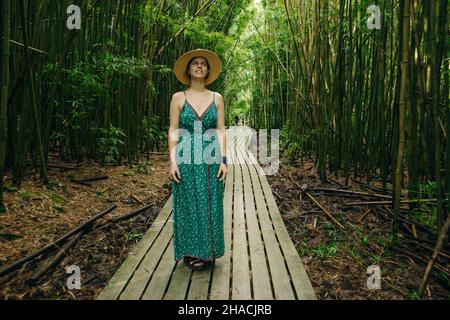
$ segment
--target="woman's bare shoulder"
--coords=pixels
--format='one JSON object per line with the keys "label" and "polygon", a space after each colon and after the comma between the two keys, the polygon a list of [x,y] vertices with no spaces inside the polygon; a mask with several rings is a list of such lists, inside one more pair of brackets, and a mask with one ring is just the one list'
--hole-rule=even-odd
{"label": "woman's bare shoulder", "polygon": [[172,103],[178,106],[179,110],[180,109],[182,104],[183,104],[184,98],[184,92],[182,91],[178,91],[180,92],[175,92],[172,96]]}
{"label": "woman's bare shoulder", "polygon": [[184,98],[184,92],[182,91],[178,91],[180,92],[175,92],[172,96],[173,99],[178,99],[176,100],[183,98]]}
{"label": "woman's bare shoulder", "polygon": [[218,92],[214,92],[216,97],[219,97],[223,99],[222,95]]}
{"label": "woman's bare shoulder", "polygon": [[219,92],[215,92],[215,99],[219,105],[222,104],[223,106],[224,101],[222,96]]}

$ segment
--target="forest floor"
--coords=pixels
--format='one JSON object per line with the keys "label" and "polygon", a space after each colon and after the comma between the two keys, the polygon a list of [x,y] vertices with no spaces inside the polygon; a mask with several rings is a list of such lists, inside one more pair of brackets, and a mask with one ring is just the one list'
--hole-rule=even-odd
{"label": "forest floor", "polygon": [[[4,200],[8,212],[0,214],[0,267],[6,266],[44,246],[73,229],[113,203],[117,204],[117,208],[98,221],[102,223],[148,204],[150,209],[124,221],[116,223],[105,229],[92,231],[83,236],[59,264],[33,283],[27,281],[34,272],[43,266],[57,253],[55,249],[40,259],[26,264],[0,279],[0,299],[95,299],[126,258],[130,251],[139,241],[170,196],[170,187],[167,175],[167,155],[152,154],[151,163],[142,159],[139,165],[109,165],[102,167],[97,163],[88,161],[72,170],[50,168],[49,177],[53,187],[49,188],[42,185],[36,171],[28,170],[20,188],[14,188],[10,176],[6,176]],[[285,166],[283,159],[279,175],[267,176],[289,233],[298,250],[319,299],[417,299],[416,292],[432,251],[414,245],[412,241],[402,240],[403,253],[390,249],[389,242],[392,222],[387,213],[376,206],[345,206],[345,202],[366,201],[374,198],[312,190],[322,188],[369,192],[365,185],[350,180],[349,187],[344,187],[344,179],[340,177],[329,177],[326,182],[320,180],[311,161]],[[449,299],[448,280],[443,279],[442,273],[434,271],[431,277],[423,299]],[[65,268],[71,265],[80,266],[82,290],[69,290],[66,285],[69,275]],[[381,290],[367,289],[367,268],[371,265],[379,265],[381,273]],[[306,194],[300,191],[298,185],[305,189],[343,225],[344,229],[338,228]],[[72,183],[71,178],[79,179],[106,174],[109,179],[95,181],[89,186]],[[443,259],[438,261],[447,271],[449,259]],[[415,228],[413,234],[423,238],[428,236]],[[58,163],[55,157],[50,163]]]}
{"label": "forest floor", "polygon": [[[381,183],[373,182],[369,186],[363,182],[349,180],[348,186],[345,186],[345,178],[329,176],[326,181],[320,181],[312,160],[285,164],[282,159],[278,174],[267,176],[287,229],[302,259],[318,299],[387,299],[391,300],[408,299],[417,299],[417,291],[432,253],[433,244],[418,243],[409,238],[414,237],[435,241],[426,231],[407,224],[402,225],[398,250],[391,246],[392,219],[389,210],[390,205],[347,205],[352,202],[387,200],[339,191],[343,190],[388,195],[392,194],[381,189]],[[433,271],[422,299],[450,299],[450,292],[448,274],[450,258],[447,247],[443,257],[439,257],[440,265],[447,274],[439,271]],[[380,289],[368,289],[368,279],[374,272],[368,273],[368,266],[379,266],[380,274]],[[343,228],[341,228],[327,216],[321,208],[306,194],[308,193],[329,212]],[[404,206],[404,217],[416,221]],[[313,190],[318,189],[339,189],[335,192],[326,190]],[[420,223],[419,227],[427,227]]]}
{"label": "forest floor", "polygon": [[[52,251],[41,259],[24,264],[22,268],[0,278],[0,299],[95,299],[126,258],[133,246],[138,243],[170,196],[170,187],[167,172],[167,155],[152,153],[150,163],[144,158],[136,165],[107,165],[102,167],[97,163],[88,161],[72,170],[53,168],[49,168],[49,178],[54,187],[48,188],[41,183],[37,172],[28,170],[20,188],[14,188],[9,176],[4,180],[9,192],[4,192],[4,201],[8,211],[0,215],[0,266],[3,267],[43,247],[115,203],[118,207],[97,221],[103,223],[113,218],[121,216],[146,205],[151,205],[147,210],[131,218],[115,223],[102,230],[94,230],[84,235],[57,266],[46,273],[33,284],[28,281],[32,274],[47,263],[56,254],[57,250]],[[66,267],[73,265],[80,267],[81,290],[68,290],[66,283],[71,274],[66,273]],[[70,178],[81,179],[105,174],[109,179],[94,181],[88,186],[71,182]],[[50,158],[49,163],[58,164],[57,158]]]}

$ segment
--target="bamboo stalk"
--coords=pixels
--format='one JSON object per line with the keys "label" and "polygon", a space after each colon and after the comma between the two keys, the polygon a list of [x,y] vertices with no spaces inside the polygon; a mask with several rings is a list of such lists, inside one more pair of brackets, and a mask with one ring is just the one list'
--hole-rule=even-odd
{"label": "bamboo stalk", "polygon": [[24,63],[28,65],[28,71],[30,86],[32,105],[34,118],[34,122],[35,128],[37,135],[36,137],[38,141],[38,151],[40,159],[41,167],[41,176],[43,180],[44,184],[48,185],[49,183],[48,175],[46,165],[46,160],[44,156],[44,152],[43,147],[40,127],[38,111],[36,103],[35,91],[34,84],[34,76],[32,67],[29,58],[28,33],[27,26],[27,22],[25,10],[25,0],[19,0],[20,7],[20,11],[21,21],[23,26],[24,50]]}
{"label": "bamboo stalk", "polygon": [[404,128],[405,121],[406,99],[407,79],[409,54],[409,38],[410,28],[409,30],[410,18],[410,0],[403,0],[403,6],[402,42],[401,76],[399,103],[399,140],[397,152],[395,175],[394,206],[394,213],[393,228],[394,240],[397,240],[398,226],[398,220],[400,207],[401,185],[403,173],[403,158],[405,142],[405,126]]}
{"label": "bamboo stalk", "polygon": [[3,180],[5,168],[6,149],[7,139],[7,105],[9,82],[9,70],[10,50],[9,46],[10,34],[10,0],[1,1],[2,6],[1,11],[1,21],[3,22],[2,31],[3,42],[1,47],[2,49],[0,60],[1,69],[0,80],[0,213],[5,212],[6,210],[3,200],[4,181]]}

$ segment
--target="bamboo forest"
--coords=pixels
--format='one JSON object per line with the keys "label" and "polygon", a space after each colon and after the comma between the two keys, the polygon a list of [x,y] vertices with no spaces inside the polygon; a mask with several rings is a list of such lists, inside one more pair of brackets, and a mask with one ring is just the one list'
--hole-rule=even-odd
{"label": "bamboo forest", "polygon": [[[450,198],[449,11],[449,0],[0,0],[0,300],[450,300]],[[200,130],[211,128],[227,134],[214,141],[223,148],[220,164],[177,165],[173,162],[171,136],[175,129],[191,128],[187,121],[198,121]],[[209,74],[191,71],[203,59]],[[181,172],[181,181],[171,179]]]}

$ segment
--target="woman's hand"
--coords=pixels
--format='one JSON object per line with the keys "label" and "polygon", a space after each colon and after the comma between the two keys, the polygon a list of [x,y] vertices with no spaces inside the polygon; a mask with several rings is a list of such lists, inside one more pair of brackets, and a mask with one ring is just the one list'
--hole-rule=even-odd
{"label": "woman's hand", "polygon": [[171,162],[170,164],[169,173],[169,178],[171,181],[174,180],[178,183],[179,183],[181,179],[181,175],[178,167],[176,164]]}
{"label": "woman's hand", "polygon": [[227,165],[225,164],[220,164],[220,167],[219,168],[217,177],[219,178],[222,174],[222,177],[218,180],[221,181],[225,182],[225,180],[227,173]]}

